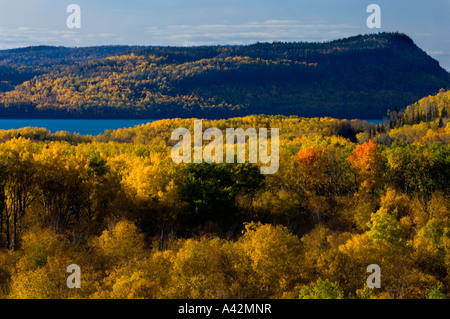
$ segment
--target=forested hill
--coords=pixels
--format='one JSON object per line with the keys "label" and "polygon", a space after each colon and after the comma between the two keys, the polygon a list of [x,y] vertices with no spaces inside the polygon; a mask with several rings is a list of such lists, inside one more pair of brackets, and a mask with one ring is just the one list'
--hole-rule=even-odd
{"label": "forested hill", "polygon": [[381,33],[359,36],[322,43],[286,42],[262,43],[243,46],[151,47],[109,46],[81,48],[37,47],[0,51],[0,98],[0,117],[114,117],[127,118],[196,117],[217,118],[248,115],[257,113],[346,118],[382,118],[388,109],[402,109],[427,95],[437,93],[441,88],[450,89],[450,74],[422,50],[407,35],[396,33]]}

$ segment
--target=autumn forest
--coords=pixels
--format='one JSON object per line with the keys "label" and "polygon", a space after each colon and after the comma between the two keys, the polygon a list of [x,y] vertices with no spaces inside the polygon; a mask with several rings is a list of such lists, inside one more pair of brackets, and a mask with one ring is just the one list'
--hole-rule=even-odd
{"label": "autumn forest", "polygon": [[[0,131],[0,298],[356,298],[448,298],[450,290],[450,136],[450,91],[441,90],[438,94],[421,99],[401,111],[391,110],[383,125],[354,120],[257,115],[219,120],[203,120],[204,128],[251,127],[280,128],[280,168],[275,175],[261,175],[257,164],[174,164],[170,157],[172,130],[177,127],[193,128],[193,119],[166,119],[127,129],[111,130],[96,136],[86,136],[37,128]],[[378,264],[383,272],[381,289],[369,289],[366,285],[366,266]],[[66,267],[76,263],[82,270],[82,289],[68,289]]]}

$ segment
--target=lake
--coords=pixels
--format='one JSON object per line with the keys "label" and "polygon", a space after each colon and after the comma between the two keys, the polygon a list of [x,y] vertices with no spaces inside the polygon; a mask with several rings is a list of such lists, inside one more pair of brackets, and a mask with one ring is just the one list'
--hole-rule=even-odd
{"label": "lake", "polygon": [[375,120],[371,119],[373,120],[364,120],[366,121],[373,124],[383,124],[384,122],[384,120]]}
{"label": "lake", "polygon": [[[73,133],[78,133],[84,135],[97,135],[109,129],[114,129],[134,127],[134,126],[156,121],[159,119],[0,119],[0,129],[8,130],[9,129],[16,129],[26,127],[41,127],[46,128],[53,133],[60,131],[67,131]],[[383,120],[365,120],[374,124],[383,123]]]}
{"label": "lake", "polygon": [[134,126],[156,121],[158,119],[106,119],[108,120],[102,119],[0,119],[0,129],[8,130],[9,129],[16,129],[26,127],[41,127],[46,128],[53,133],[60,131],[67,131],[73,133],[78,133],[84,135],[97,135],[109,129],[114,129],[134,127]]}

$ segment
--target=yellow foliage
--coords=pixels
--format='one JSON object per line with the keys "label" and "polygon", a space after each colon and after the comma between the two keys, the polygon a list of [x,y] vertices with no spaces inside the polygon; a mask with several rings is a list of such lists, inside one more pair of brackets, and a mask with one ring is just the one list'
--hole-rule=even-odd
{"label": "yellow foliage", "polygon": [[259,285],[261,290],[265,290],[269,296],[281,296],[283,292],[292,288],[294,283],[300,279],[302,274],[300,267],[301,261],[301,247],[300,240],[296,236],[292,234],[284,227],[251,223],[246,225],[245,232],[237,244],[250,259],[252,269],[257,277],[252,279]]}
{"label": "yellow foliage", "polygon": [[201,238],[200,241],[188,239],[173,257],[172,261],[173,265],[171,276],[171,286],[165,291],[165,295],[170,298],[237,298],[236,285],[244,284],[241,280],[245,278],[239,276],[240,269],[236,267],[240,266],[233,263],[237,260],[233,255],[233,250],[229,248],[231,244],[218,238]]}
{"label": "yellow foliage", "polygon": [[110,262],[114,264],[119,264],[126,263],[136,257],[141,257],[144,252],[144,244],[143,235],[138,230],[136,226],[132,223],[124,220],[117,223],[113,226],[111,230],[107,230],[103,231],[102,235],[96,238],[92,242],[92,246],[103,256]]}
{"label": "yellow foliage", "polygon": [[32,229],[25,234],[22,239],[22,249],[26,258],[30,263],[31,268],[35,268],[43,266],[47,264],[48,258],[53,256],[58,253],[62,251],[67,247],[67,243],[64,237],[60,235],[55,234],[55,232],[48,228],[43,229],[36,227]]}

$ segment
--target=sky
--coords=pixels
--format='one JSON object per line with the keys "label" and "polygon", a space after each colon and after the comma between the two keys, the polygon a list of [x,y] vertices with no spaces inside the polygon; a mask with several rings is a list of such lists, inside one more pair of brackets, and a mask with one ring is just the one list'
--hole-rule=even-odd
{"label": "sky", "polygon": [[[225,44],[246,44],[269,41],[328,41],[354,35],[390,31],[396,31],[404,33],[411,37],[417,45],[438,61],[440,65],[450,71],[450,0],[288,0],[125,0],[0,0],[0,49],[5,49],[37,45],[51,45],[75,47],[98,45],[159,45],[182,46]],[[369,29],[366,21],[370,14],[366,10],[369,4],[378,4],[381,10],[381,28]],[[80,8],[80,28],[68,28],[66,21],[71,14],[66,8],[71,4],[77,4]]]}

